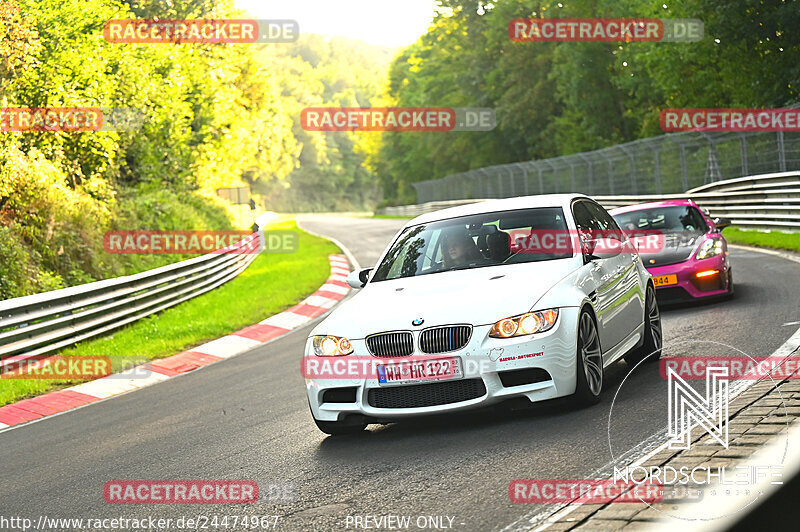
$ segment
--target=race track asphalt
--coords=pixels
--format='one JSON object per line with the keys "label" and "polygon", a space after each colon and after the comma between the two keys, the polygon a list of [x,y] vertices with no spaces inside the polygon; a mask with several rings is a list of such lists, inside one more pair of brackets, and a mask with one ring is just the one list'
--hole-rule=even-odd
{"label": "race track asphalt", "polygon": [[[518,478],[586,478],[610,461],[607,428],[610,402],[629,369],[622,361],[608,369],[602,403],[590,408],[576,409],[564,399],[542,403],[522,411],[491,409],[371,427],[363,435],[329,439],[312,424],[298,363],[310,325],[241,355],[144,389],[0,433],[0,515],[27,517],[37,521],[39,516],[80,518],[280,515],[278,530],[344,530],[348,516],[382,515],[429,516],[449,516],[455,530],[497,530],[538,509],[532,505],[509,503],[508,482]],[[796,331],[800,317],[800,265],[780,257],[735,249],[731,254],[737,286],[734,300],[666,309],[662,314],[668,356],[703,355],[709,341],[728,344],[753,356],[770,354]],[[258,481],[264,496],[271,485],[284,487],[289,502],[260,501],[250,505],[110,505],[103,500],[103,485],[109,480],[245,479]],[[632,374],[614,407],[613,442],[615,452],[630,449],[663,427],[665,403],[664,384],[653,364],[650,370]],[[354,254],[363,267],[370,267],[404,220],[314,216],[300,222],[304,228],[339,239]]]}

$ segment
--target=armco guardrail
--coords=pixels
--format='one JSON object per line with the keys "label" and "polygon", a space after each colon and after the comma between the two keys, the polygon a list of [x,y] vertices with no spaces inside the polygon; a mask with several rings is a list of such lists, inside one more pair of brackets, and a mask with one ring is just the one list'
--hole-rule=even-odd
{"label": "armco guardrail", "polygon": [[[800,172],[794,171],[746,177],[716,182],[693,189],[681,194],[657,195],[637,195],[595,196],[596,200],[606,207],[611,208],[645,202],[674,199],[693,199],[713,216],[730,218],[735,225],[755,229],[774,229],[786,231],[800,231]],[[449,207],[484,201],[485,199],[466,200],[434,201],[421,204],[396,207],[389,207],[379,210],[380,214],[404,216],[415,216]]]}
{"label": "armco guardrail", "polygon": [[[39,358],[76,343],[105,333],[214,289],[238,275],[255,259],[264,243],[263,231],[259,230],[243,238],[240,242],[222,250],[133,275],[120,277],[23,297],[0,301],[0,365],[4,366],[22,360]],[[254,239],[260,240],[253,251]]]}

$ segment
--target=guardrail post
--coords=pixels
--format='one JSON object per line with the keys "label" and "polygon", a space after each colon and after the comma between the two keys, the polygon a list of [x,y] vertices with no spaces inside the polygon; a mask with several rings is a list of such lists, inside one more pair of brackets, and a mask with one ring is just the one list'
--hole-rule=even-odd
{"label": "guardrail post", "polygon": [[682,144],[680,147],[681,160],[683,189],[688,191],[688,177],[686,157],[685,147]]}
{"label": "guardrail post", "polygon": [[612,196],[614,194],[613,169],[613,165],[611,159],[605,155],[604,150],[598,150],[599,155],[605,159],[607,164],[608,169],[609,183],[609,192]]}
{"label": "guardrail post", "polygon": [[550,166],[553,173],[554,190],[555,194],[559,192],[559,185],[556,173],[556,168],[555,166],[550,159],[545,159],[542,161],[546,163]]}
{"label": "guardrail post", "polygon": [[480,191],[480,183],[479,176],[474,171],[469,171],[468,174],[471,182],[470,191],[469,193],[471,198],[478,198],[481,196]]}
{"label": "guardrail post", "polygon": [[527,170],[523,164],[521,163],[515,163],[523,172],[524,193],[526,196],[529,195],[528,174]]}
{"label": "guardrail post", "polygon": [[748,159],[746,141],[746,135],[740,135],[740,152],[741,156],[742,176],[747,176],[749,172],[748,167]]}
{"label": "guardrail post", "polygon": [[685,145],[677,139],[677,135],[673,134],[666,134],[665,136],[670,140],[679,146],[681,162],[682,180],[683,192],[687,191],[689,189],[688,184],[688,178],[686,158]]}
{"label": "guardrail post", "polygon": [[785,146],[784,141],[784,135],[782,131],[778,132],[777,133],[778,151],[779,161],[779,171],[784,172],[786,171]]}
{"label": "guardrail post", "polygon": [[624,143],[618,146],[623,152],[627,154],[630,160],[630,170],[631,182],[632,190],[633,194],[637,194],[637,185],[635,173],[635,160],[633,154],[627,149],[626,149]]}
{"label": "guardrail post", "polygon": [[482,168],[478,170],[483,177],[483,181],[485,186],[485,197],[488,198],[492,198],[491,193],[488,173],[487,172],[485,168]]}
{"label": "guardrail post", "polygon": [[581,157],[588,166],[589,195],[594,195],[594,177],[593,162],[583,153],[576,154]]}
{"label": "guardrail post", "polygon": [[575,175],[575,171],[574,166],[570,158],[564,158],[565,162],[566,161],[570,168],[570,184],[571,192],[576,192]]}
{"label": "guardrail post", "polygon": [[660,171],[660,155],[661,143],[654,140],[656,139],[643,139],[643,141],[653,152],[653,157],[656,189],[656,193],[660,195],[662,192],[662,187]]}
{"label": "guardrail post", "polygon": [[536,164],[537,169],[538,171],[539,191],[540,194],[544,194],[543,178],[542,173],[543,169],[540,165]]}
{"label": "guardrail post", "polygon": [[656,186],[657,194],[662,194],[662,186],[660,172],[660,151],[656,149],[654,152],[654,166],[656,177]]}

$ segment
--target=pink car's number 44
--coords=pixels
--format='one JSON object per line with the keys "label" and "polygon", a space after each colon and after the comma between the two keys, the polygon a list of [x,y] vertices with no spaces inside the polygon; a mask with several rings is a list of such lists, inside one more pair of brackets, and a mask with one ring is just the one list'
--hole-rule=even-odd
{"label": "pink car's number 44", "polygon": [[674,285],[677,284],[677,275],[664,275],[662,276],[654,276],[653,280],[655,287]]}

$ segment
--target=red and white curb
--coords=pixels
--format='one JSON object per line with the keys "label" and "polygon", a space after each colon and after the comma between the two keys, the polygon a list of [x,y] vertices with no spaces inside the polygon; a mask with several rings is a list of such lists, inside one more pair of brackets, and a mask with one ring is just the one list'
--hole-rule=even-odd
{"label": "red and white curb", "polygon": [[344,255],[329,255],[331,274],[326,282],[313,294],[295,306],[253,325],[231,334],[206,343],[184,352],[165,358],[157,359],[132,369],[78,385],[0,407],[0,430],[16,425],[36,420],[150,385],[242,353],[256,346],[279,337],[294,329],[304,325],[329,310],[349,292],[350,288],[345,279],[350,272],[348,262]]}

